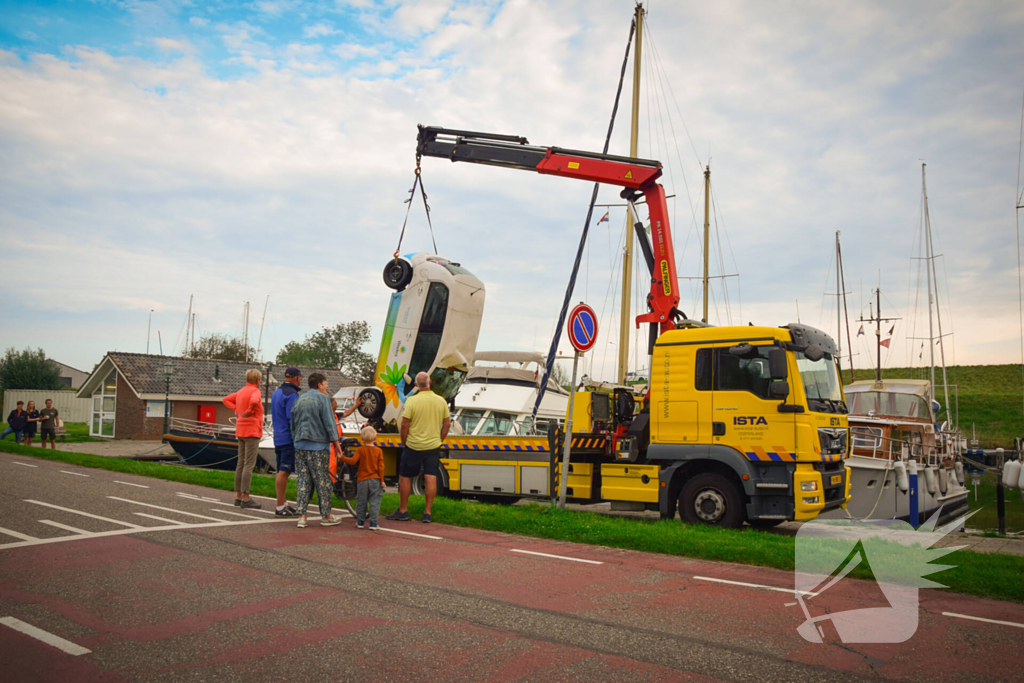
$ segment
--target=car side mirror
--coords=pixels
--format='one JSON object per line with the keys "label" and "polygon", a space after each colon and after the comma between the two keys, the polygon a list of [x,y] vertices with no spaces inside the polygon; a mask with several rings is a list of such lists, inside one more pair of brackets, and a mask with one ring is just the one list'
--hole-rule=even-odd
{"label": "car side mirror", "polygon": [[787,381],[783,380],[774,380],[769,386],[769,395],[771,399],[785,400],[789,394],[789,386]]}
{"label": "car side mirror", "polygon": [[769,356],[768,354],[770,376],[772,380],[784,380],[788,379],[788,372],[787,353],[784,349],[776,347],[769,350]]}
{"label": "car side mirror", "polygon": [[819,361],[824,357],[824,353],[820,346],[811,343],[804,351],[804,356],[813,362]]}

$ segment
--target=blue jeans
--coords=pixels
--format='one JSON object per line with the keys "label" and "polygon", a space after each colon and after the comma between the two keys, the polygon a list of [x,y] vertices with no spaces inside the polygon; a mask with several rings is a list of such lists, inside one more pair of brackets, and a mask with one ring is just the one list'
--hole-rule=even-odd
{"label": "blue jeans", "polygon": [[8,426],[0,435],[0,440],[4,439],[10,434],[14,434],[16,443],[20,445],[23,432],[22,430],[16,430]]}

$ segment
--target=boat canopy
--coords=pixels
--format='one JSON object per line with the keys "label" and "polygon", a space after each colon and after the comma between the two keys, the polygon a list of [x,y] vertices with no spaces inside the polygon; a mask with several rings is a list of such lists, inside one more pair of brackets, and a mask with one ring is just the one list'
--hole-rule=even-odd
{"label": "boat canopy", "polygon": [[929,403],[931,395],[931,383],[926,380],[899,379],[877,381],[871,380],[855,382],[845,387],[844,392],[848,398],[851,415],[898,416],[933,422]]}

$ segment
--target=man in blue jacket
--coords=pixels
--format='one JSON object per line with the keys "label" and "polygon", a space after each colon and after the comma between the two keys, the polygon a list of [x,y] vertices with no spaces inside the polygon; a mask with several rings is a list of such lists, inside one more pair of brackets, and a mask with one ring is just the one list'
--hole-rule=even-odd
{"label": "man in blue jacket", "polygon": [[299,395],[301,376],[301,371],[293,366],[286,368],[284,381],[274,392],[271,399],[271,410],[274,433],[274,443],[277,460],[277,472],[275,481],[276,491],[276,516],[291,517],[297,516],[296,508],[287,502],[286,493],[288,478],[295,468],[295,448],[290,427],[292,408]]}

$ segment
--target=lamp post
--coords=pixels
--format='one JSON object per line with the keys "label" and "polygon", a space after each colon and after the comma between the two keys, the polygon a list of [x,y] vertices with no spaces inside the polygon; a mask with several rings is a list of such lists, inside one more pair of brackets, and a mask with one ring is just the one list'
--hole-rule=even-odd
{"label": "lamp post", "polygon": [[173,363],[168,358],[163,365],[163,373],[165,377],[165,397],[163,434],[166,435],[169,429],[169,414],[170,410],[169,395],[170,382],[174,371]]}

